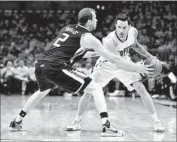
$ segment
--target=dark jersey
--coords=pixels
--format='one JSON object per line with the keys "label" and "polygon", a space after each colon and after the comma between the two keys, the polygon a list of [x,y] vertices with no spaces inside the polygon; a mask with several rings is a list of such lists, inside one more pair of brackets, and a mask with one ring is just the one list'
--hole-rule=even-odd
{"label": "dark jersey", "polygon": [[[44,52],[42,56],[40,56],[38,60],[46,61],[54,65],[58,65],[64,63],[70,63],[71,60],[80,59],[86,52],[87,49],[83,50],[79,50],[80,48],[80,39],[83,34],[88,33],[89,33],[89,31],[82,27],[76,24],[72,25],[69,25],[65,27],[62,29],[61,30],[58,35],[54,40],[49,48]],[[80,51],[79,54],[76,54],[77,51]],[[78,57],[79,55],[79,58]]]}

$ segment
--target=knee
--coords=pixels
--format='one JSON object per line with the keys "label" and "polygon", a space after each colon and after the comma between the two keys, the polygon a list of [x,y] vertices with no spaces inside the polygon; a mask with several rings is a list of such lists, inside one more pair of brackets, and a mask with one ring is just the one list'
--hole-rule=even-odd
{"label": "knee", "polygon": [[89,91],[90,92],[91,91],[98,90],[102,89],[102,86],[94,81],[92,80],[89,85],[85,88],[85,92]]}
{"label": "knee", "polygon": [[82,97],[83,99],[84,97],[84,100],[88,101],[92,98],[92,94],[90,93],[84,93]]}

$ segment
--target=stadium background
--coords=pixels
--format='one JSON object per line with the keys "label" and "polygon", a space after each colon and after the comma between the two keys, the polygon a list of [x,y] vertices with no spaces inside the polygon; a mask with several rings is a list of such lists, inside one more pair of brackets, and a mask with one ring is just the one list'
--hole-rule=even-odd
{"label": "stadium background", "polygon": [[[157,78],[150,79],[144,82],[149,92],[153,95],[160,99],[167,99],[176,100],[177,86],[167,75],[171,72],[177,77],[177,32],[177,2],[173,1],[168,2],[166,1],[153,1],[149,2],[145,1],[140,2],[138,1],[126,1],[96,2],[88,1],[90,2],[74,1],[56,1],[36,2],[34,1],[6,2],[0,1],[0,28],[1,32],[0,41],[0,58],[1,72],[0,93],[11,95],[15,93],[29,94],[35,91],[37,88],[33,71],[34,71],[34,65],[37,58],[45,49],[52,39],[56,36],[58,32],[63,26],[77,22],[77,12],[84,7],[91,7],[97,10],[98,23],[98,27],[93,33],[96,37],[100,39],[108,34],[110,31],[114,30],[115,18],[119,12],[128,12],[132,21],[131,24],[137,28],[139,32],[138,41],[150,52],[164,62],[162,76]],[[104,88],[105,92],[113,93],[115,89],[120,90],[124,90],[126,97],[131,95],[123,85],[116,79],[114,79]],[[75,65],[75,67],[87,74],[94,65],[97,58],[92,58],[90,59],[84,60]],[[60,88],[54,88],[50,95],[63,95],[64,91]],[[15,76],[8,68],[12,68],[19,72],[19,76]]]}

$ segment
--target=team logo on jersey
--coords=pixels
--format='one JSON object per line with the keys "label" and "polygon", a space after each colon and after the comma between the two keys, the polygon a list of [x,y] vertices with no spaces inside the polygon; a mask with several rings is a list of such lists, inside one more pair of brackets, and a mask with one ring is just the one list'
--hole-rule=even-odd
{"label": "team logo on jersey", "polygon": [[131,47],[128,47],[124,49],[125,50],[119,51],[117,52],[122,56],[130,55],[129,54],[129,48]]}

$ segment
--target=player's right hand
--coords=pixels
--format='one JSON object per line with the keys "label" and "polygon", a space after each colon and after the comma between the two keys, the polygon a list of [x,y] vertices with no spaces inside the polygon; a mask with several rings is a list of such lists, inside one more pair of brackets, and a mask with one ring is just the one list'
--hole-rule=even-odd
{"label": "player's right hand", "polygon": [[154,70],[154,68],[152,64],[151,65],[137,64],[135,65],[137,65],[135,70],[137,71],[135,72],[141,73],[143,75],[149,75],[153,74]]}

